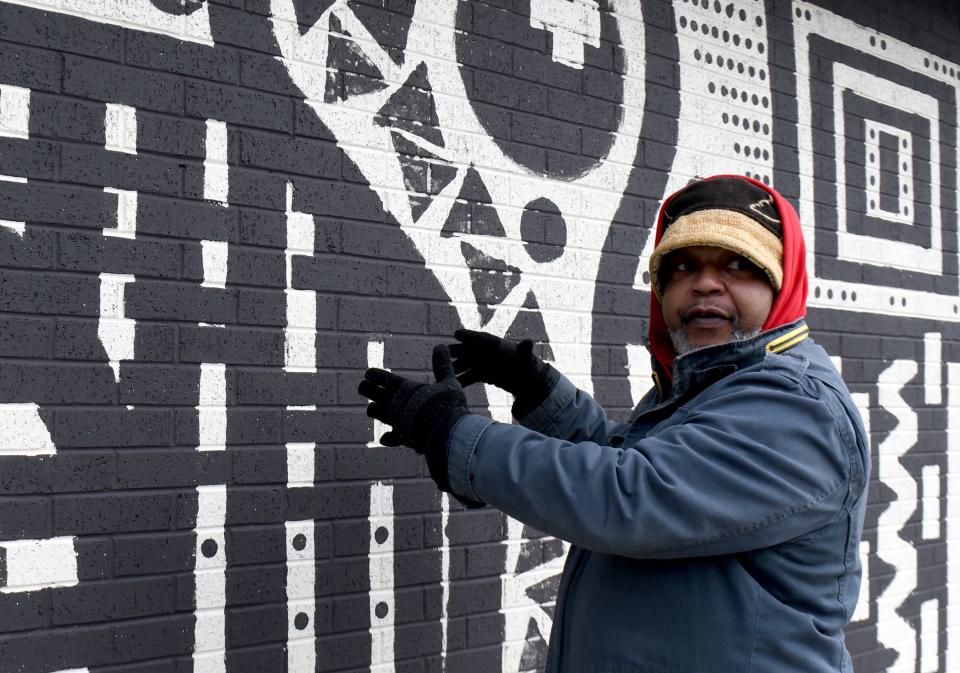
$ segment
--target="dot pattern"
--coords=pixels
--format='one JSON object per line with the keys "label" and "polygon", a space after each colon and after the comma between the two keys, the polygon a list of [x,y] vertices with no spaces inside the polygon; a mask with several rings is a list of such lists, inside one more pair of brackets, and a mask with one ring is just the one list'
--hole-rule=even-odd
{"label": "dot pattern", "polygon": [[769,65],[767,59],[767,29],[763,3],[683,0],[675,6],[682,64],[690,67],[681,75],[702,85],[691,85],[691,99],[682,103],[689,110],[697,112],[697,122],[708,129],[700,129],[700,136],[711,136],[711,144],[701,149],[701,157],[690,159],[692,175],[719,172],[741,172],[769,184],[773,165],[772,114]]}

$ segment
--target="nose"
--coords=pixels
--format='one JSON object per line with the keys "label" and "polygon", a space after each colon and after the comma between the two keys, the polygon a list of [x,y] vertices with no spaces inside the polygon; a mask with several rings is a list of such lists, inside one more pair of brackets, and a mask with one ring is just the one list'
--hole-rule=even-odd
{"label": "nose", "polygon": [[722,293],[725,287],[723,281],[720,271],[715,266],[708,264],[704,264],[697,270],[692,288],[694,293],[698,295],[713,295]]}

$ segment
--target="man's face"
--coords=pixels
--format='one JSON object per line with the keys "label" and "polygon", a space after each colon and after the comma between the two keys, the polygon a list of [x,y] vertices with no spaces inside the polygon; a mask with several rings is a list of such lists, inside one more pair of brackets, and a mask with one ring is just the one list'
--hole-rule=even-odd
{"label": "man's face", "polygon": [[694,246],[680,249],[668,255],[664,262],[665,281],[661,303],[664,319],[674,341],[678,354],[694,348],[723,343],[733,339],[751,336],[759,331],[769,314],[774,299],[774,291],[765,272],[737,253],[722,248],[710,246]]}

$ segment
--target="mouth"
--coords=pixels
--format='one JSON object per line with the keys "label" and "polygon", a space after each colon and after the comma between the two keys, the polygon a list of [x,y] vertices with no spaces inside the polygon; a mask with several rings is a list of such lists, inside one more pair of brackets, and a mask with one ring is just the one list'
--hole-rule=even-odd
{"label": "mouth", "polygon": [[708,329],[718,327],[732,322],[732,316],[727,312],[717,307],[711,306],[692,306],[684,311],[681,317],[681,324],[697,328]]}

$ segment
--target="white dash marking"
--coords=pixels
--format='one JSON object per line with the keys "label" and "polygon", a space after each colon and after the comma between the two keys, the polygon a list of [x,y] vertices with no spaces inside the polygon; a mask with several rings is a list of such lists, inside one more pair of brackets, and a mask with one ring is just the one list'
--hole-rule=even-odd
{"label": "white dash marking", "polygon": [[117,228],[104,228],[102,233],[106,236],[135,239],[136,230],[138,203],[138,192],[107,187],[103,191],[109,194],[115,194],[117,198]]}
{"label": "white dash marking", "polygon": [[75,549],[75,537],[55,537],[54,538],[35,540],[17,540],[0,542],[0,548],[4,549],[6,560],[6,585],[0,587],[0,593],[14,593],[32,591],[49,588],[74,586],[78,584],[77,563],[77,555]]}
{"label": "white dash marking", "polygon": [[134,359],[136,321],[125,317],[125,285],[135,280],[133,275],[101,273],[99,294],[100,304],[98,327],[98,336],[104,348],[116,382],[120,381],[119,366],[120,361]]}
{"label": "white dash marking", "polygon": [[926,540],[934,540],[940,538],[941,479],[940,466],[932,463],[932,465],[924,465],[921,469],[921,486],[922,490],[921,509],[921,537]]}
{"label": "white dash marking", "polygon": [[199,436],[198,451],[223,451],[226,447],[226,433],[227,427],[225,365],[221,363],[202,363],[199,390],[199,403],[197,407],[199,419]]}
{"label": "white dash marking", "polygon": [[921,604],[920,619],[920,664],[919,673],[937,673],[939,669],[939,653],[940,649],[939,628],[939,599],[933,598]]}
{"label": "white dash marking", "polygon": [[228,270],[228,261],[229,253],[228,242],[223,241],[203,240],[201,242],[203,273],[202,287],[225,288]]}
{"label": "white dash marking", "polygon": [[30,89],[11,85],[0,85],[0,136],[24,139],[29,138],[30,96]]}
{"label": "white dash marking", "polygon": [[218,202],[225,206],[228,200],[229,188],[228,145],[228,134],[226,122],[208,119],[206,123],[206,139],[205,143],[206,153],[204,164],[204,196],[206,200]]}
{"label": "white dash marking", "polygon": [[929,405],[938,405],[942,403],[942,391],[941,387],[942,381],[942,341],[940,332],[926,332],[924,336],[924,402]]}
{"label": "white dash marking", "polygon": [[137,123],[136,108],[127,105],[107,103],[106,107],[105,122],[105,149],[124,153],[137,154]]}
{"label": "white dash marking", "polygon": [[48,430],[39,414],[39,407],[34,403],[8,403],[0,405],[0,456],[33,456],[52,455],[57,452]]}
{"label": "white dash marking", "polygon": [[314,252],[315,227],[312,215],[293,211],[293,186],[288,181],[286,191],[286,219],[287,235],[286,262],[286,286],[285,291],[287,324],[284,330],[285,345],[284,352],[285,362],[284,371],[316,372],[316,323],[317,319],[316,292],[312,290],[297,289],[293,287],[293,256],[312,256]]}

